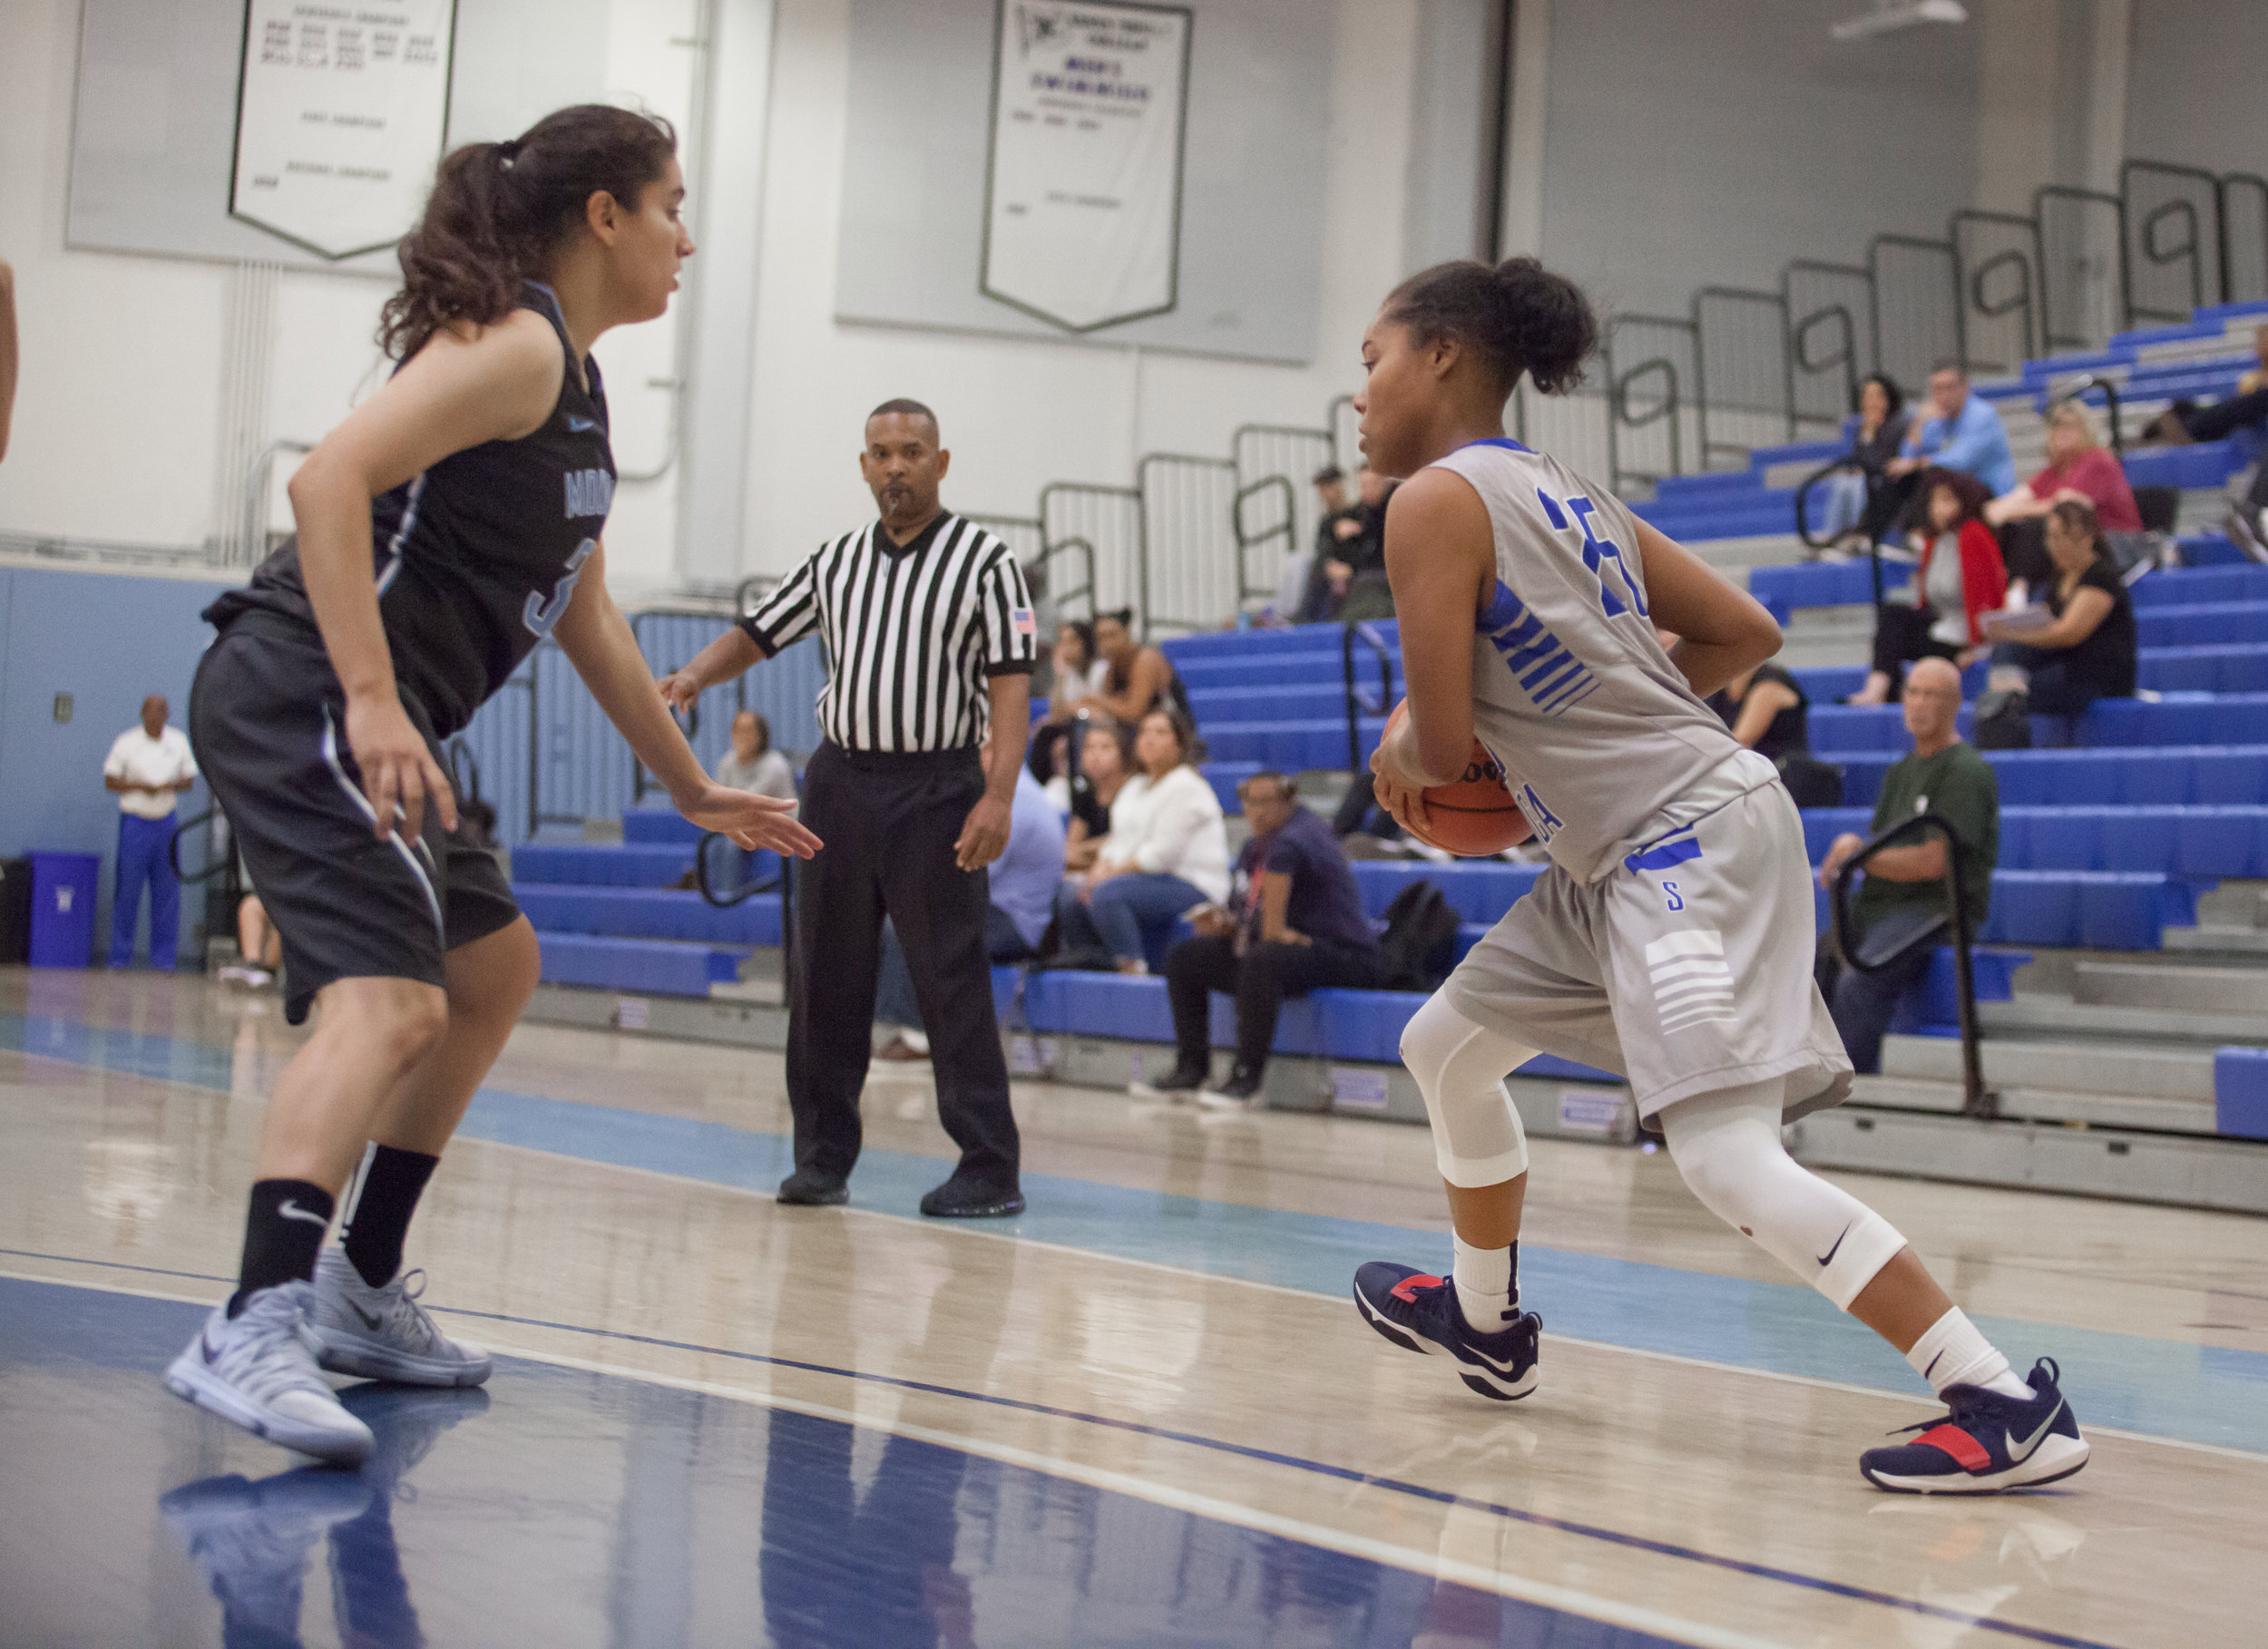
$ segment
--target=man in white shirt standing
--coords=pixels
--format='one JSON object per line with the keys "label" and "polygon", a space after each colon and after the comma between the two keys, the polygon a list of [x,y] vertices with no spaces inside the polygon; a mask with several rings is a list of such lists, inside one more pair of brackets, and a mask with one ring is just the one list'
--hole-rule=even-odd
{"label": "man in white shirt standing", "polygon": [[105,788],[119,795],[121,811],[110,964],[114,969],[130,966],[145,882],[149,886],[152,908],[150,961],[153,968],[171,971],[175,965],[181,887],[168,853],[178,795],[192,787],[199,773],[187,736],[168,725],[169,704],[162,696],[150,695],[142,705],[141,725],[118,736],[104,762]]}

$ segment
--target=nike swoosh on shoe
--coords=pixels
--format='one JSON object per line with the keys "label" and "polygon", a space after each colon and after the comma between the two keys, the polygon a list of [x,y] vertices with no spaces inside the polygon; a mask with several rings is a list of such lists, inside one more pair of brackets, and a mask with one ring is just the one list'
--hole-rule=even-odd
{"label": "nike swoosh on shoe", "polygon": [[350,1308],[367,1328],[374,1332],[378,1330],[381,1326],[383,1319],[379,1316],[367,1312],[357,1303],[349,1301]]}
{"label": "nike swoosh on shoe", "polygon": [[2019,1447],[2013,1434],[2004,1431],[2004,1441],[2012,1465],[2024,1463],[2034,1453],[2063,1410],[2064,1404],[2060,1401],[2029,1438]]}

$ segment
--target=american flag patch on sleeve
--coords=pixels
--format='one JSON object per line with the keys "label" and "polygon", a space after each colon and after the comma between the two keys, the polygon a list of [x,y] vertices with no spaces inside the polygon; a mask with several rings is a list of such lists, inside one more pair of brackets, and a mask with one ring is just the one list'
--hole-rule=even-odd
{"label": "american flag patch on sleeve", "polygon": [[1010,615],[1012,629],[1018,635],[1031,636],[1036,632],[1036,622],[1033,610],[1026,606],[1012,609]]}

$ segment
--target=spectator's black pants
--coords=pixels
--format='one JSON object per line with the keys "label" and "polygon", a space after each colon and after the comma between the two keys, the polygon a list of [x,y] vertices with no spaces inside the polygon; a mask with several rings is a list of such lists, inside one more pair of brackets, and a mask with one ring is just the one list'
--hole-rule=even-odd
{"label": "spectator's black pants", "polygon": [[2240,428],[2253,424],[2268,424],[2268,388],[2226,397],[2209,406],[2185,405],[2177,411],[2184,429],[2197,443],[2221,440]]}
{"label": "spectator's black pants", "polygon": [[800,816],[826,845],[796,876],[796,942],[787,1067],[797,1166],[838,1181],[849,1175],[863,1142],[859,1102],[869,1064],[883,917],[887,912],[906,956],[923,1022],[930,1030],[941,1122],[963,1153],[961,1173],[986,1187],[1013,1188],[1018,1180],[1019,1140],[992,995],[987,939],[989,891],[987,873],[958,870],[953,845],[986,783],[974,749],[917,755],[853,754],[826,743],[807,769]]}
{"label": "spectator's black pants", "polygon": [[1901,998],[1925,977],[1935,955],[1936,946],[1923,944],[1871,974],[1837,964],[1828,997],[1831,1013],[1856,1072],[1876,1075],[1880,1069],[1882,1045]]}
{"label": "spectator's black pants", "polygon": [[1166,959],[1166,972],[1178,1046],[1178,1065],[1184,1070],[1203,1071],[1209,1061],[1209,992],[1217,990],[1236,999],[1237,1034],[1236,1068],[1256,1077],[1266,1068],[1284,998],[1318,988],[1374,988],[1379,979],[1377,953],[1334,941],[1319,940],[1308,944],[1256,942],[1239,958],[1231,937],[1194,937],[1177,945]]}
{"label": "spectator's black pants", "polygon": [[1857,527],[1871,542],[1879,542],[1903,518],[1919,483],[1921,471],[1900,476],[1869,476],[1868,500]]}
{"label": "spectator's black pants", "polygon": [[1889,677],[1893,700],[1901,688],[1906,666],[1925,658],[1958,659],[1960,649],[1934,639],[1929,632],[1939,616],[1933,610],[1885,602],[1878,606],[1876,632],[1873,646],[1872,668]]}

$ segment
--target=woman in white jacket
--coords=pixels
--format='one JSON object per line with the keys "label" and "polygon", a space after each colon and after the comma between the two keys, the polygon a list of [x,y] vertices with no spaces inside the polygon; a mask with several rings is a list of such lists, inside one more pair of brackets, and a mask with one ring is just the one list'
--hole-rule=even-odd
{"label": "woman in white jacket", "polygon": [[1191,762],[1194,731],[1177,711],[1160,708],[1145,715],[1137,732],[1136,756],[1142,770],[1121,787],[1110,806],[1110,828],[1090,873],[1067,879],[1057,899],[1061,937],[1064,949],[1106,948],[1121,973],[1146,973],[1148,942],[1193,906],[1225,901],[1230,885],[1229,863],[1222,809],[1210,785]]}

